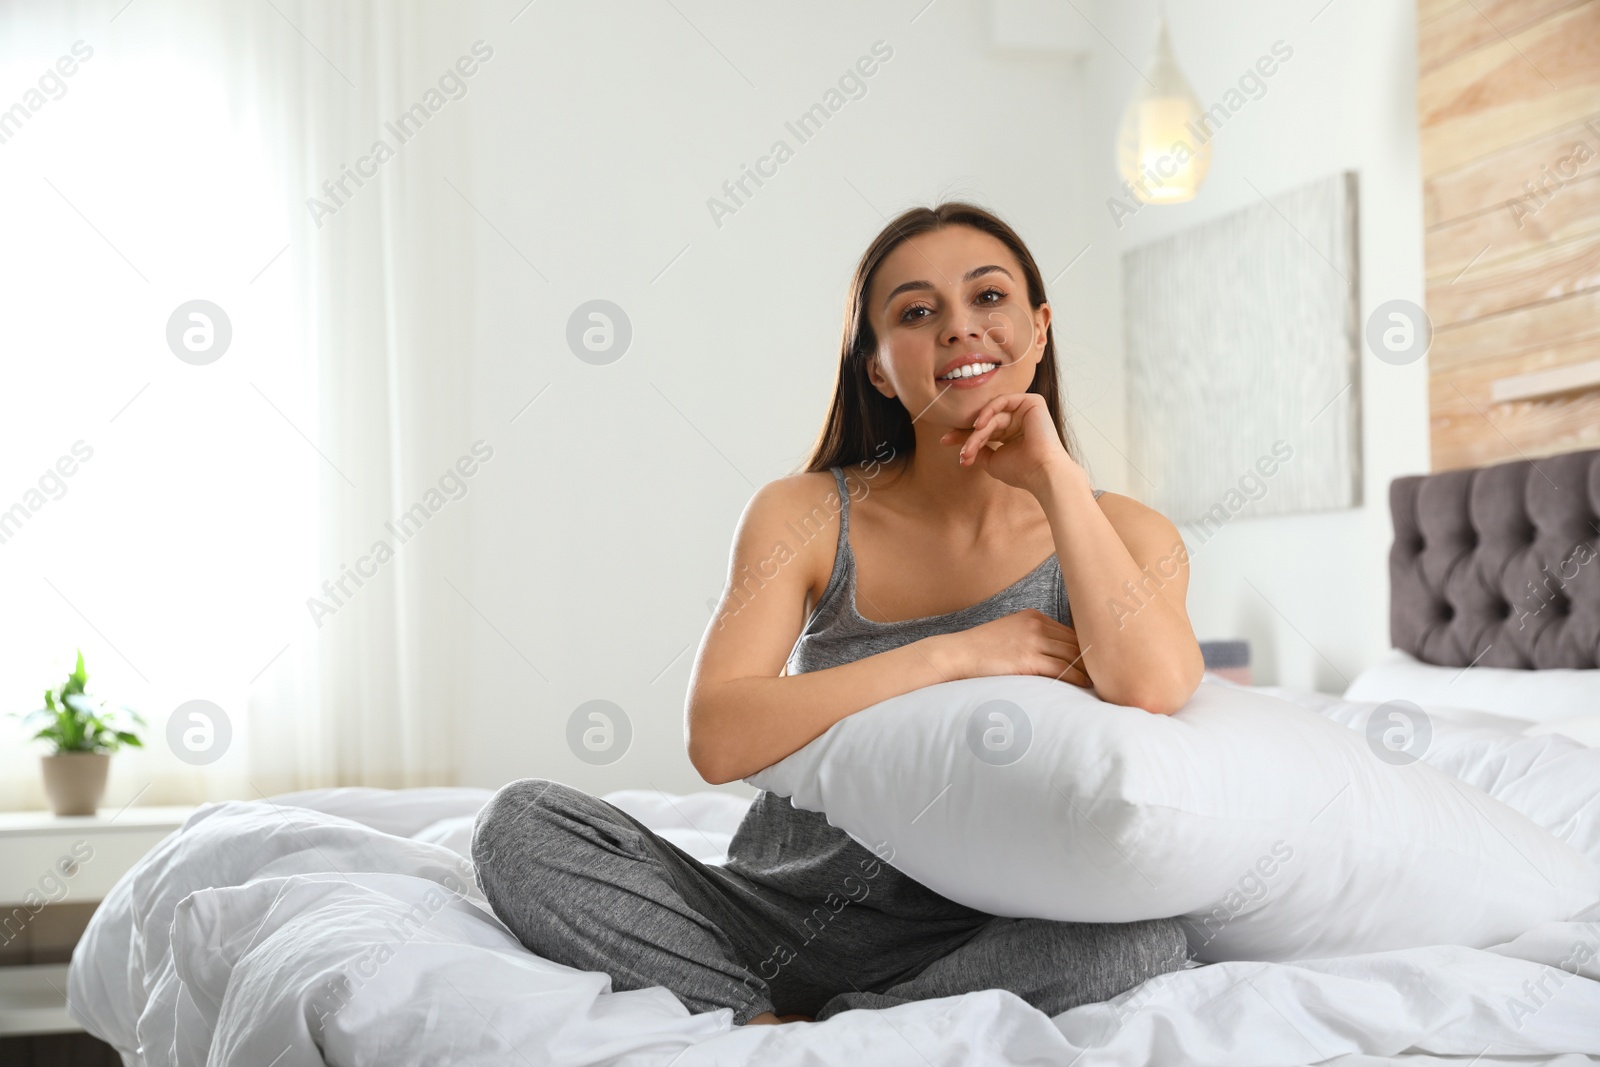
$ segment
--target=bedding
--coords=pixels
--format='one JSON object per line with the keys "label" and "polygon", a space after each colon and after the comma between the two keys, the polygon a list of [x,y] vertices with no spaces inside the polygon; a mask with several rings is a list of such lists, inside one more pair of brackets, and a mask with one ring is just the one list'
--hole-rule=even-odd
{"label": "bedding", "polygon": [[[437,791],[418,804],[417,791],[341,790],[262,801],[210,805],[136,867],[95,914],[70,971],[70,1010],[89,1030],[118,1047],[129,1064],[249,1064],[314,1067],[324,1064],[670,1065],[868,1063],[890,1067],[954,1067],[959,1064],[1197,1065],[1430,1064],[1488,1067],[1517,1063],[1600,1064],[1600,911],[1540,926],[1489,950],[1441,945],[1320,960],[1218,963],[1164,975],[1110,1001],[1047,1017],[999,990],[838,1016],[823,1024],[732,1028],[727,1011],[692,1016],[663,988],[611,994],[606,976],[562,967],[526,952],[488,912],[473,883],[454,882],[465,854],[419,839],[446,832],[489,794],[482,790]],[[654,828],[699,836],[708,853],[735,826],[748,801],[724,792],[677,797],[649,790],[607,795]],[[1442,724],[1431,757],[1455,750],[1464,737],[1480,747],[1460,765],[1493,789],[1533,794],[1550,761],[1503,758],[1525,739],[1502,731],[1497,746]],[[1321,705],[1345,726],[1357,716],[1333,697]],[[171,1035],[137,1050],[139,1020],[147,1033]]]}
{"label": "bedding", "polygon": [[1546,722],[1600,714],[1600,669],[1557,669],[1525,670],[1480,666],[1469,667],[1441,666],[1421,661],[1402,649],[1393,648],[1377,663],[1361,672],[1344,692],[1345,699],[1355,701],[1406,700],[1419,705],[1468,708],[1526,722]]}
{"label": "bedding", "polygon": [[[954,681],[903,694],[845,718],[807,746],[748,780],[828,819],[930,888],[969,906],[1000,915],[1116,923],[1178,914],[1187,917],[1191,950],[1204,960],[1316,958],[1447,943],[1487,947],[1543,922],[1565,920],[1600,898],[1600,865],[1520,810],[1426,762],[1397,763],[1369,726],[1376,704],[1345,704],[1361,733],[1288,701],[1241,687],[1204,681],[1182,711],[1167,717],[1102,702],[1088,690],[1041,677],[1007,676]],[[1518,743],[1530,751],[1567,747],[1565,794],[1574,805],[1600,797],[1600,753],[1569,742],[1529,738]]]}
{"label": "bedding", "polygon": [[1530,736],[1540,736],[1554,734],[1565,736],[1589,747],[1600,747],[1600,713],[1553,720],[1528,726],[1522,732]]}
{"label": "bedding", "polygon": [[[471,861],[448,850],[415,842],[353,821],[295,806],[231,802],[202,808],[123,877],[96,914],[78,948],[125,963],[128,997],[117,990],[96,1022],[102,1028],[132,1020],[136,1046],[161,1050],[159,1062],[173,1062],[176,1019],[183,987],[171,947],[171,921],[179,903],[198,890],[241,883],[248,878],[349,871],[394,872],[448,887],[473,884]],[[95,991],[113,985],[115,977],[75,967],[69,970],[69,1001],[96,1005]],[[367,816],[381,823],[393,808],[414,803],[404,790],[372,803]],[[327,799],[336,806],[348,800],[340,789]],[[233,817],[242,807],[253,816],[247,823]]]}
{"label": "bedding", "polygon": [[[1433,720],[1468,726],[1484,727],[1501,732],[1519,733],[1529,736],[1561,735],[1588,747],[1600,747],[1600,712],[1564,718],[1533,721],[1455,705],[1428,703],[1418,704],[1409,700]],[[1343,696],[1271,686],[1251,686],[1251,690],[1285,699],[1319,713],[1332,706],[1352,702],[1348,693]],[[1365,706],[1371,706],[1372,701],[1358,701]]]}

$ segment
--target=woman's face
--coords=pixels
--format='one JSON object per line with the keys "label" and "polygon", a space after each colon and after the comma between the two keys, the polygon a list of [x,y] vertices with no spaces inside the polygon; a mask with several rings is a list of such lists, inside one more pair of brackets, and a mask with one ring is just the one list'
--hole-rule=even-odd
{"label": "woman's face", "polygon": [[879,341],[867,373],[882,394],[900,399],[914,420],[930,429],[970,428],[979,410],[996,395],[1026,392],[1045,347],[1050,316],[1049,304],[1030,309],[1024,272],[1006,245],[993,236],[965,225],[954,225],[915,236],[898,246],[878,267],[868,294],[868,317]]}

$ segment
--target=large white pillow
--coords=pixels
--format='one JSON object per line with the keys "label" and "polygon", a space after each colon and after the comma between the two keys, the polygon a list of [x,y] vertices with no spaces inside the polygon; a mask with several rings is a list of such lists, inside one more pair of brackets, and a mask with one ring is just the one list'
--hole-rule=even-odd
{"label": "large white pillow", "polygon": [[1187,915],[1191,947],[1202,959],[1303,959],[1444,943],[1482,947],[1510,940],[1539,923],[1566,919],[1600,898],[1600,871],[1573,848],[1503,803],[1420,762],[1393,763],[1402,754],[1293,703],[1206,680],[1184,708],[1169,718],[1103,702],[1090,691],[1042,677],[1006,676],[953,681],[898,696],[845,718],[809,745],[747,780],[827,818],[910,876],[951,899],[994,914],[1082,921],[1125,921]]}
{"label": "large white pillow", "polygon": [[1600,714],[1600,669],[1557,669],[1523,670],[1474,666],[1466,669],[1425,664],[1401,649],[1391,649],[1378,663],[1361,672],[1343,694],[1349,701],[1385,701],[1403,699],[1427,708],[1433,705],[1476,709],[1533,723]]}

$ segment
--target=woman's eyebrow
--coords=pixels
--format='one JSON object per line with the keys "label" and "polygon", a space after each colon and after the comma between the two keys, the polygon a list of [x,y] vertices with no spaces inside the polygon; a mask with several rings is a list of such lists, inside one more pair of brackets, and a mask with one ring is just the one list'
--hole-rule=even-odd
{"label": "woman's eyebrow", "polygon": [[[883,303],[884,308],[899,294],[906,291],[921,290],[931,290],[935,287],[929,282],[922,280],[904,282],[891,291],[886,297]],[[1004,267],[994,264],[977,267],[966,273],[962,280],[966,282],[990,273],[998,272],[1015,281],[1014,277]]]}

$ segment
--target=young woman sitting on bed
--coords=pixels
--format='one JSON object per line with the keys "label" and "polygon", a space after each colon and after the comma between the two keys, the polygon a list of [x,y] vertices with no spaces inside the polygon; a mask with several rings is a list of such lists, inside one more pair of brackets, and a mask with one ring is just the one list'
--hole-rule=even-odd
{"label": "young woman sitting on bed", "polygon": [[[1185,610],[1187,562],[1173,524],[1129,497],[1092,490],[1063,429],[1050,310],[1036,262],[1010,226],[973,205],[949,203],[903,213],[872,242],[855,272],[831,410],[804,472],[769,483],[754,495],[741,518],[732,553],[729,586],[698,652],[687,701],[688,756],[707,781],[726,784],[782,760],[852,713],[899,694],[956,678],[1034,673],[1093,688],[1103,700],[1162,714],[1179,709],[1198,687],[1204,663]],[[731,1008],[734,1023],[790,1021],[993,988],[1009,990],[1048,1014],[1107,999],[1186,962],[1185,939],[1176,919],[1104,925],[994,917],[938,896],[816,814],[763,791],[733,837],[725,867],[704,865],[606,802],[558,783],[527,778],[500,789],[477,820],[472,849],[479,881],[495,912],[533,953],[576,968],[609,973],[616,991],[664,985],[693,1012]]]}

